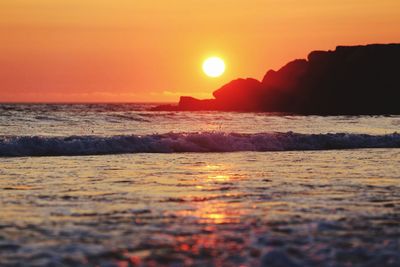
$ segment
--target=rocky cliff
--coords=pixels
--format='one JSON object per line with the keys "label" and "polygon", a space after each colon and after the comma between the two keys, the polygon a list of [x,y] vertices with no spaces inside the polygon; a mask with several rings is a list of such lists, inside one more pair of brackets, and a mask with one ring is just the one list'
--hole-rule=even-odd
{"label": "rocky cliff", "polygon": [[309,54],[307,59],[298,59],[290,62],[277,71],[269,70],[261,81],[251,78],[234,80],[218,89],[213,93],[214,99],[200,100],[190,97],[181,97],[179,104],[175,106],[159,106],[154,110],[208,110],[284,112],[304,114],[400,114],[400,44],[375,44],[363,46],[339,46],[333,51],[314,51]]}

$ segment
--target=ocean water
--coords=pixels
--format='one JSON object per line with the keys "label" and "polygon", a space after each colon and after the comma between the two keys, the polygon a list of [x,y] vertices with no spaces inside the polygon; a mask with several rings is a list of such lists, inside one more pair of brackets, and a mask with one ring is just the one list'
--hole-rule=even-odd
{"label": "ocean water", "polygon": [[0,266],[282,266],[400,266],[400,116],[298,116],[287,114],[221,112],[149,112],[150,104],[32,105],[1,105],[0,109]]}

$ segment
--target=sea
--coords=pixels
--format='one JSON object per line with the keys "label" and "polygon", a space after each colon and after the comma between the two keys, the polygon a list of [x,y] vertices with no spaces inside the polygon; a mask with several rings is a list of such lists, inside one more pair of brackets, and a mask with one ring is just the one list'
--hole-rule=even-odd
{"label": "sea", "polygon": [[0,104],[0,266],[266,266],[271,267],[328,266],[400,266],[400,116],[302,116],[293,114],[271,113],[150,111],[156,104]]}

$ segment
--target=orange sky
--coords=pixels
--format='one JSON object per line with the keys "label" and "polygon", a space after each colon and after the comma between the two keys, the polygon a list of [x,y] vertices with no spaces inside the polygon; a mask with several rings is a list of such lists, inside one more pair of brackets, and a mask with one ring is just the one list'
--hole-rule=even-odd
{"label": "orange sky", "polygon": [[[313,49],[333,49],[337,45],[400,42],[400,0],[392,0],[199,0],[11,0],[0,0],[0,102],[112,102],[177,101],[180,95],[190,95],[202,98],[211,97],[211,93],[224,83],[239,77],[253,77],[261,79],[268,69],[276,69],[292,59],[305,57]],[[218,55],[225,59],[228,71],[220,78],[212,79],[202,74],[201,66],[203,59],[211,55]]]}

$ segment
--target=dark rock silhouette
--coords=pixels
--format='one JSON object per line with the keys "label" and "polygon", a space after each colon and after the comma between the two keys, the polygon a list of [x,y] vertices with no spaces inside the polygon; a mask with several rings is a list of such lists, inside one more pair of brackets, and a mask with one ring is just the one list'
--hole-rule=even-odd
{"label": "dark rock silhouette", "polygon": [[187,96],[182,96],[181,98],[180,96],[179,107],[186,110],[202,110],[205,105],[211,109],[212,109],[216,108],[214,100],[212,99],[199,100],[195,98]]}
{"label": "dark rock silhouette", "polygon": [[400,114],[400,44],[375,44],[363,46],[339,46],[333,51],[314,51],[309,54],[307,60],[300,59],[290,62],[277,71],[269,70],[261,82],[251,78],[234,80],[218,89],[213,94],[215,99],[200,100],[190,97],[181,97],[179,104],[175,106],[170,105],[158,106],[154,110],[207,110],[283,112],[303,114],[319,114],[323,115],[336,114]]}
{"label": "dark rock silhouette", "polygon": [[258,103],[258,98],[262,96],[263,92],[262,83],[255,79],[251,78],[245,79],[238,79],[234,80],[218,89],[219,90],[214,91],[213,95],[215,99],[216,106],[224,110],[252,110],[256,108]]}

